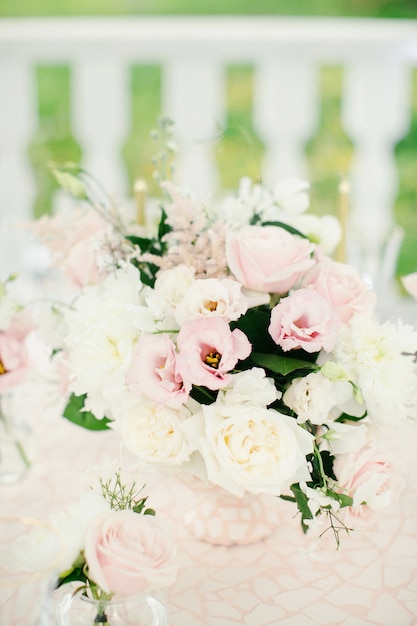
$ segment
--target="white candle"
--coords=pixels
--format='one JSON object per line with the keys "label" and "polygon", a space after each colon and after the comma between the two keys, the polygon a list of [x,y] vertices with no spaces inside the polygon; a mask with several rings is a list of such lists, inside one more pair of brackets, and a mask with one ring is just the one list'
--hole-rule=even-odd
{"label": "white candle", "polygon": [[339,194],[339,199],[338,216],[341,227],[341,238],[336,253],[336,260],[340,262],[345,263],[347,259],[347,232],[349,208],[350,190],[349,182],[344,177],[340,183],[338,188]]}
{"label": "white candle", "polygon": [[147,187],[146,182],[142,179],[137,179],[134,184],[134,195],[136,203],[136,220],[138,224],[142,226],[146,226],[145,202]]}

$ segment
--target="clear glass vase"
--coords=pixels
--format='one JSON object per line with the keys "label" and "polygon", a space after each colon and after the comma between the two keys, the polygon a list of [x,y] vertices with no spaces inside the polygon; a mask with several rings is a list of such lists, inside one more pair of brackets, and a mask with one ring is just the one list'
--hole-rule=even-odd
{"label": "clear glass vase", "polygon": [[66,585],[56,592],[56,598],[54,616],[56,626],[105,626],[168,626],[168,615],[164,593],[160,591],[145,592],[124,598],[113,598],[109,600],[98,600],[88,597],[77,591],[77,586]]}
{"label": "clear glass vase", "polygon": [[35,457],[36,445],[34,434],[28,424],[23,420],[14,415],[13,408],[8,407],[3,397],[0,406],[0,483],[14,483],[21,479],[31,467]]}

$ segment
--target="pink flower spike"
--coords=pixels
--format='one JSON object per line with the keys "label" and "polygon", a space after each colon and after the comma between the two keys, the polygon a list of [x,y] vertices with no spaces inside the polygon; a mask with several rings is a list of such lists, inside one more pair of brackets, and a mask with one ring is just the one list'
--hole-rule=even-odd
{"label": "pink flower spike", "polygon": [[251,345],[245,334],[238,329],[231,331],[228,323],[220,318],[200,318],[185,323],[179,332],[177,344],[179,350],[178,359],[178,367],[184,382],[185,387],[190,390],[192,385],[201,385],[213,390],[221,389],[227,385],[231,379],[230,371],[234,368],[237,362],[248,357],[251,351]]}

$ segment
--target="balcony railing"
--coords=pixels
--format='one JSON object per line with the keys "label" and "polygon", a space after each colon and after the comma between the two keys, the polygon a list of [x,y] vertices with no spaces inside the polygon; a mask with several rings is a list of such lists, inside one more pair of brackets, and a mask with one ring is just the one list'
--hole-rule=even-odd
{"label": "balcony railing", "polygon": [[319,108],[318,73],[323,65],[339,65],[344,68],[341,119],[342,129],[353,142],[354,156],[348,176],[351,184],[350,254],[354,260],[360,257],[372,277],[384,271],[381,265],[381,248],[393,230],[393,207],[399,184],[393,147],[409,128],[411,103],[410,92],[411,71],[417,63],[417,21],[314,18],[234,17],[80,18],[4,19],[0,21],[0,143],[1,269],[13,270],[18,259],[19,245],[6,229],[8,223],[24,221],[31,216],[35,192],[35,180],[26,151],[38,125],[38,98],[35,81],[35,68],[40,65],[68,65],[71,75],[71,128],[82,150],[84,166],[105,182],[108,191],[129,194],[126,171],[120,153],[129,131],[131,96],[129,88],[129,71],[132,65],[153,64],[160,66],[162,78],[162,111],[174,120],[180,160],[177,181],[212,196],[220,186],[212,144],[205,139],[215,136],[219,122],[226,120],[225,67],[235,64],[252,64],[254,72],[253,126],[265,148],[262,170],[263,181],[269,186],[285,174],[308,176],[304,145],[317,129]]}

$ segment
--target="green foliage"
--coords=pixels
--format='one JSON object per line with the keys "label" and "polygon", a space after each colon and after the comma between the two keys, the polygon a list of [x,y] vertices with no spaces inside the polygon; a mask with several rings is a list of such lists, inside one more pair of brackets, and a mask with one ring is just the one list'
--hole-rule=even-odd
{"label": "green foliage", "polygon": [[84,410],[84,406],[86,395],[78,396],[72,394],[63,412],[63,416],[71,422],[86,429],[95,431],[106,430],[110,429],[108,425],[110,421],[108,418],[98,419],[90,412]]}

